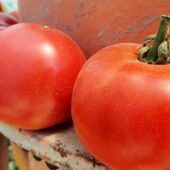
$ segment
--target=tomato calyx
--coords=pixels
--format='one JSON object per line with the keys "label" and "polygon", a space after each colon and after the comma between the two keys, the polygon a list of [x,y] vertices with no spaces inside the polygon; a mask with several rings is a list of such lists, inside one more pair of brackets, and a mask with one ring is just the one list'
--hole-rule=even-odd
{"label": "tomato calyx", "polygon": [[[160,25],[157,34],[149,35],[151,36],[146,37],[143,43],[142,42],[142,47],[139,51],[139,60],[143,62],[145,62],[149,64],[170,64],[170,32],[169,30],[170,16],[162,15]],[[150,47],[149,44],[154,40],[153,44]]]}

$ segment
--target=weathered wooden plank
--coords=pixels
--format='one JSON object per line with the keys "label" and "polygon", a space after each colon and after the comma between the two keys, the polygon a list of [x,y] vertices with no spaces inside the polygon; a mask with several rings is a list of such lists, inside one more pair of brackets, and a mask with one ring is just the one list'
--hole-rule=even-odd
{"label": "weathered wooden plank", "polygon": [[2,135],[0,132],[0,170],[8,170],[9,169],[8,166],[8,161],[9,163],[7,151],[8,144],[8,140],[3,136]]}
{"label": "weathered wooden plank", "polygon": [[94,159],[83,147],[80,143],[77,137],[73,127],[72,125],[67,123],[67,124],[40,131],[30,131],[13,128],[9,126],[4,124],[0,124],[0,132],[8,138],[13,142],[25,149],[29,151],[30,151],[44,160],[57,166],[64,170],[108,170],[108,168]]}
{"label": "weathered wooden plank", "polygon": [[19,168],[19,170],[30,170],[28,158],[28,153],[26,152],[21,148],[17,145],[13,143],[11,143],[12,151],[14,159],[16,163]]}
{"label": "weathered wooden plank", "polygon": [[[28,170],[49,170],[49,168],[44,160],[41,160],[37,161],[30,152],[28,155],[29,159],[30,169]],[[63,169],[57,168],[55,170],[61,170]],[[54,167],[53,169],[54,170]]]}

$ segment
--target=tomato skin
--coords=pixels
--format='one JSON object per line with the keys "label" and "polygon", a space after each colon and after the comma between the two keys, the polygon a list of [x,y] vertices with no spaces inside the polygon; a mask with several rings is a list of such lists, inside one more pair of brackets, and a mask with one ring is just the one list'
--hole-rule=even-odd
{"label": "tomato skin", "polygon": [[7,26],[5,27],[12,25],[19,23],[18,22],[17,18],[16,18],[13,16],[9,14],[3,13],[5,12],[0,12],[0,26]]}
{"label": "tomato skin", "polygon": [[170,168],[170,83],[170,65],[152,65],[141,62],[137,60],[136,49],[138,48],[138,44],[130,44],[117,44],[101,50],[91,57],[83,67],[79,74],[74,87],[72,101],[72,114],[74,125],[82,143],[95,157],[110,167],[119,170],[165,170]]}
{"label": "tomato skin", "polygon": [[7,14],[3,12],[0,12],[0,31],[1,31],[8,27],[9,26],[13,25],[18,23],[18,18],[14,16],[16,14],[10,13],[12,14]]}
{"label": "tomato skin", "polygon": [[0,55],[0,67],[0,121],[4,122],[17,127],[28,129],[40,129],[52,126],[63,122],[70,119],[70,112],[71,98],[73,86],[78,73],[85,61],[84,55],[76,43],[63,33],[55,29],[36,24],[22,23],[7,28],[0,33]]}
{"label": "tomato skin", "polygon": [[17,10],[10,12],[10,15],[17,19],[18,21],[19,19],[19,14]]}

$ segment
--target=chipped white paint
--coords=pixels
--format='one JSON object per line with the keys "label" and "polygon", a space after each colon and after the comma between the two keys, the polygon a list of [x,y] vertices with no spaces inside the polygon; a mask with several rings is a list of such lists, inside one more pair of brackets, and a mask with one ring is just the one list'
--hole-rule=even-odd
{"label": "chipped white paint", "polygon": [[71,125],[68,127],[58,127],[60,128],[55,127],[51,129],[39,131],[33,131],[19,130],[8,126],[3,124],[0,124],[0,131],[1,133],[12,141],[20,146],[25,149],[32,152],[46,161],[63,169],[64,170],[108,170],[108,168],[100,163],[96,163],[96,162],[92,156],[85,150],[79,142],[79,141],[75,133],[74,129]]}

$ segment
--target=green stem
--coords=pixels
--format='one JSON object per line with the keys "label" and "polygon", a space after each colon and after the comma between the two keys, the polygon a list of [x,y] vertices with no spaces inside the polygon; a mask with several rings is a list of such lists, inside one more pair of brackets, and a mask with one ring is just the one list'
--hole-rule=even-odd
{"label": "green stem", "polygon": [[158,48],[162,42],[166,40],[167,37],[168,27],[170,20],[170,16],[168,16],[162,15],[161,17],[161,21],[158,32],[156,36],[155,40],[147,55],[145,59],[148,62],[152,62],[150,63],[157,61],[158,57]]}

